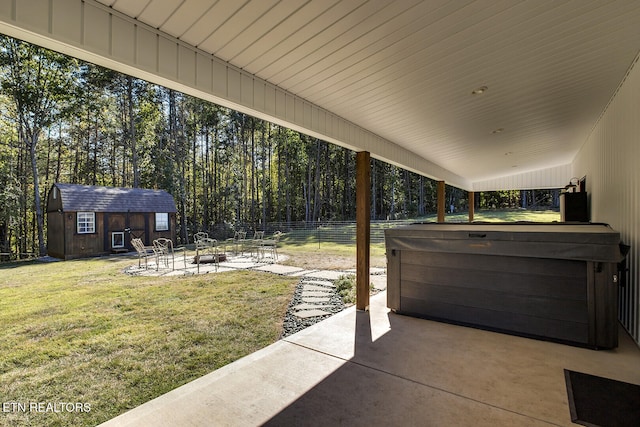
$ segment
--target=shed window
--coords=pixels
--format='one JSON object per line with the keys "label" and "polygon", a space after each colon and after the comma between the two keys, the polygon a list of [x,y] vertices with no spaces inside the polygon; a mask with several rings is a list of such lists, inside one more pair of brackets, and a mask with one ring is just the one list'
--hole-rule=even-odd
{"label": "shed window", "polygon": [[155,216],[155,230],[158,231],[168,231],[169,229],[169,214],[167,213],[156,213]]}
{"label": "shed window", "polygon": [[77,212],[77,230],[78,234],[84,234],[95,233],[95,212]]}

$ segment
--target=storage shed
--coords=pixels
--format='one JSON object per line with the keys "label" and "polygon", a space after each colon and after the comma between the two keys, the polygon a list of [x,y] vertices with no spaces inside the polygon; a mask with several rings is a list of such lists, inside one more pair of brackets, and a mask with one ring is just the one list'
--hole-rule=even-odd
{"label": "storage shed", "polygon": [[123,188],[56,183],[52,187],[48,197],[47,208],[47,233],[48,255],[59,258],[70,259],[132,250],[131,238],[141,238],[146,245],[150,245],[154,239],[162,237],[175,240],[176,232],[176,208],[174,198],[167,191],[133,188]]}

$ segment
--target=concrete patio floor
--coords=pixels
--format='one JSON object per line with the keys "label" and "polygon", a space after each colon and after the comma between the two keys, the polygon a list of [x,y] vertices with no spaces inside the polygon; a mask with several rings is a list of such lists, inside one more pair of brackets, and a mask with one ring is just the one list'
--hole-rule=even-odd
{"label": "concrete patio floor", "polygon": [[102,426],[223,426],[284,425],[329,426],[340,425],[493,426],[500,425],[513,426],[576,425],[571,422],[563,370],[567,369],[640,384],[640,350],[624,330],[620,329],[620,346],[615,350],[598,351],[518,337],[398,315],[386,309],[386,292],[371,297],[370,312],[359,312],[352,307],[302,331],[142,405],[107,422]]}

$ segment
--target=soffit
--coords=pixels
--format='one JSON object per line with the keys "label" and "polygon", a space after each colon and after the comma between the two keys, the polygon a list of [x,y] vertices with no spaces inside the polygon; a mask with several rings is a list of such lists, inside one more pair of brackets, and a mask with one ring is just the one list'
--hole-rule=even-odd
{"label": "soffit", "polygon": [[[570,163],[612,97],[640,50],[640,1],[626,0],[613,2],[582,0],[578,1],[414,0],[379,1],[343,0],[97,0],[103,4],[211,54],[266,81],[338,115],[470,181],[481,181]],[[484,85],[488,88],[482,95],[472,95],[473,90]]]}

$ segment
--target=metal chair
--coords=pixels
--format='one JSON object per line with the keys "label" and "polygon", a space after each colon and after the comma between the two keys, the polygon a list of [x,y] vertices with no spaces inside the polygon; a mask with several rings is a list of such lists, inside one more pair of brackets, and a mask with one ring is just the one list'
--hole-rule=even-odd
{"label": "metal chair", "polygon": [[210,254],[213,258],[213,263],[214,261],[216,271],[218,270],[220,255],[218,251],[218,243],[216,239],[213,239],[206,237],[196,240],[196,254],[195,259],[197,266],[197,271],[199,275],[200,269],[201,258],[203,255]]}
{"label": "metal chair", "polygon": [[169,258],[171,259],[172,265],[172,270],[175,270],[175,252],[182,252],[183,256],[183,261],[186,267],[186,252],[184,247],[180,247],[176,248],[173,247],[173,240],[165,238],[160,238],[153,241],[153,250],[156,257],[156,270],[158,270],[161,260],[164,261],[164,264],[168,269],[169,265]]}
{"label": "metal chair", "polygon": [[[262,243],[264,239],[264,231],[260,231],[256,230],[252,239],[245,241],[245,248],[249,247],[248,248],[252,258],[255,251],[256,254],[256,258],[260,260],[260,255]],[[243,254],[245,251],[243,248]]]}
{"label": "metal chair", "polygon": [[234,255],[237,255],[243,249],[244,241],[246,238],[246,233],[244,230],[235,231],[233,238],[229,238],[224,241],[224,252],[227,253],[227,246],[232,246]]}
{"label": "metal chair", "polygon": [[273,262],[276,262],[278,258],[277,250],[277,246],[280,238],[282,234],[279,230],[273,233],[273,234],[271,239],[266,239],[262,240],[261,244],[260,249],[262,253],[261,256],[264,260],[266,253],[270,252]]}
{"label": "metal chair", "polygon": [[208,238],[208,233],[204,232],[196,232],[194,236],[194,242],[196,243],[200,240]]}
{"label": "metal chair", "polygon": [[145,269],[149,268],[148,267],[148,261],[147,263],[148,258],[154,256],[153,247],[149,247],[145,246],[140,238],[131,238],[131,243],[134,248],[137,252],[138,256],[139,268],[141,268],[141,259],[145,259]]}

